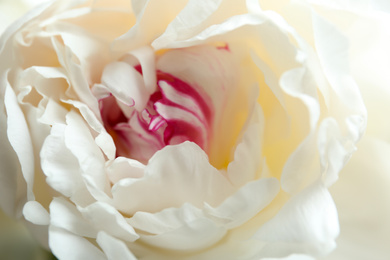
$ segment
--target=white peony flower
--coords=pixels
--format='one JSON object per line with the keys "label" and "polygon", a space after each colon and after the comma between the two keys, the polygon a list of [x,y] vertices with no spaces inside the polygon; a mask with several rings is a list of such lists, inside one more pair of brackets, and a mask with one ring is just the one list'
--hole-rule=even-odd
{"label": "white peony flower", "polygon": [[294,253],[317,257],[328,254],[334,249],[339,230],[337,211],[328,189],[338,178],[338,173],[348,161],[365,129],[366,111],[357,85],[350,71],[348,37],[311,3],[303,2],[267,7],[267,2],[227,0],[189,1],[155,0],[144,1],[102,0],[58,0],[41,5],[12,25],[0,39],[0,134],[2,149],[0,158],[0,205],[4,211],[33,223],[32,229],[59,259],[258,259],[286,257]]}

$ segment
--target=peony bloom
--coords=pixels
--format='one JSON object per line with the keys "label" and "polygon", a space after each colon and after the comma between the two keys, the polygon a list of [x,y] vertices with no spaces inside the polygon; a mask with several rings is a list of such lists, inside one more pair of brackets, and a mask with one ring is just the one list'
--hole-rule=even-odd
{"label": "peony bloom", "polygon": [[358,87],[350,71],[349,45],[346,35],[313,6],[305,2],[286,5],[283,13],[278,5],[269,9],[255,1],[197,1],[151,0],[147,1],[101,0],[60,0],[47,3],[33,10],[10,27],[0,39],[0,140],[2,148],[0,159],[0,205],[7,214],[26,219],[35,235],[60,259],[253,259],[286,257],[291,254],[326,255],[334,249],[339,230],[337,211],[328,189],[338,178],[338,174],[350,158],[365,129],[366,113]]}

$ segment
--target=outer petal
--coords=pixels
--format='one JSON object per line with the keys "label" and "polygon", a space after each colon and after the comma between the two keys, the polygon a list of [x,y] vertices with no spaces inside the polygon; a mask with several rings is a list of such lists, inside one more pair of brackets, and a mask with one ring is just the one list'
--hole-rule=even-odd
{"label": "outer petal", "polygon": [[[190,202],[201,207],[204,201],[214,205],[220,203],[223,199],[234,191],[234,189],[227,179],[223,176],[213,167],[209,163],[206,155],[203,150],[193,143],[186,142],[179,145],[172,146],[168,146],[157,152],[150,160],[146,168],[144,177],[135,179],[131,178],[123,179],[114,185],[112,191],[115,206],[120,210],[129,214],[133,214],[137,211],[145,211],[154,212],[169,207],[177,207],[186,202]],[[138,198],[135,200],[129,201],[125,198]]]}
{"label": "outer petal", "polygon": [[89,237],[96,237],[97,232],[94,227],[90,224],[88,220],[85,220],[81,214],[77,209],[76,206],[62,198],[54,198],[50,205],[50,222],[51,226],[57,227],[63,230],[69,231],[75,235]]}
{"label": "outer petal", "polygon": [[34,172],[35,168],[33,148],[31,139],[26,120],[20,107],[17,102],[15,94],[11,87],[8,85],[6,89],[5,98],[5,105],[7,112],[8,116],[7,121],[8,128],[7,130],[8,138],[15,151],[18,156],[24,178],[27,184],[27,196],[28,200],[34,200],[34,195],[32,190],[34,182]]}
{"label": "outer petal", "polygon": [[302,253],[312,255],[319,255],[328,253],[335,248],[335,244],[334,240],[337,236],[339,231],[337,211],[333,201],[327,189],[320,183],[315,183],[290,199],[277,214],[277,215],[259,229],[253,238],[267,243],[263,249],[259,252],[259,256],[283,257],[293,253]]}
{"label": "outer petal", "polygon": [[130,221],[135,227],[154,235],[142,235],[140,240],[149,245],[155,246],[166,249],[177,250],[184,252],[192,250],[200,250],[210,246],[217,242],[226,234],[227,230],[223,225],[219,225],[204,215],[200,209],[198,209],[190,204],[186,204],[179,209],[169,208],[155,214],[151,214],[140,212],[135,214],[135,216]]}
{"label": "outer petal", "polygon": [[[263,179],[248,183],[218,206],[214,208],[207,204],[202,208],[197,208],[188,203],[179,208],[169,208],[157,213],[137,212],[129,221],[136,229],[140,231],[142,244],[137,244],[131,245],[135,253],[147,250],[151,260],[156,252],[149,251],[148,244],[163,248],[175,249],[181,251],[180,255],[174,251],[160,252],[158,257],[161,259],[217,259],[221,258],[228,259],[252,259],[254,249],[258,248],[258,244],[253,245],[253,241],[248,241],[249,235],[240,236],[238,239],[231,236],[229,231],[235,228],[240,229],[240,225],[253,218],[261,212],[270,202],[278,192],[279,188],[279,182],[275,179],[270,178],[268,179]],[[223,241],[202,252],[194,251],[211,245],[223,237]],[[253,231],[253,225],[246,228]],[[179,238],[183,236],[188,238],[185,240]]]}
{"label": "outer petal", "polygon": [[226,199],[219,207],[213,208],[206,204],[205,207],[205,213],[212,219],[229,229],[236,228],[243,224],[252,218],[268,205],[275,197],[279,191],[279,183],[277,179],[273,178],[262,178],[262,179],[250,182],[249,182],[241,188],[234,194]]}
{"label": "outer petal", "polygon": [[243,185],[248,182],[255,179],[260,170],[261,166],[265,167],[260,160],[261,156],[263,140],[264,126],[264,118],[263,113],[260,106],[257,103],[252,112],[253,114],[250,119],[244,132],[240,142],[237,145],[234,151],[234,157],[233,161],[229,163],[227,170],[227,175],[229,179],[234,185],[239,186]]}
{"label": "outer petal", "polygon": [[[331,104],[330,110],[335,115],[347,117],[352,114],[362,117],[361,122],[356,122],[354,129],[360,129],[357,134],[350,132],[350,137],[353,141],[357,141],[363,133],[366,123],[363,118],[366,116],[366,110],[358,87],[350,74],[349,60],[348,55],[348,39],[340,33],[335,27],[327,22],[315,13],[313,11],[313,25],[315,42],[321,64],[332,89],[340,101],[336,100]],[[343,111],[342,115],[339,111]]]}
{"label": "outer petal", "polygon": [[97,230],[105,231],[109,234],[128,242],[132,242],[139,237],[131,226],[127,223],[125,219],[116,209],[109,205],[101,202],[97,202],[90,205],[85,208],[79,208],[79,210],[82,214],[84,218],[88,220],[93,226]]}
{"label": "outer petal", "polygon": [[109,200],[109,195],[105,192],[109,192],[109,183],[104,170],[104,156],[92,137],[91,132],[80,117],[80,116],[73,112],[70,112],[67,116],[67,121],[68,125],[64,132],[65,143],[66,147],[70,150],[77,159],[79,163],[82,176],[87,184],[87,186],[92,195],[103,201]]}
{"label": "outer petal", "polygon": [[52,127],[51,134],[46,139],[41,151],[41,162],[43,171],[47,177],[46,180],[51,187],[64,195],[68,197],[73,197],[79,190],[83,188],[83,182],[80,174],[79,163],[72,153],[66,148],[64,141],[64,136],[65,126],[57,124]]}
{"label": "outer petal", "polygon": [[[0,154],[0,207],[10,216],[16,214],[15,206],[17,199],[18,189],[20,193],[20,188],[25,188],[20,181],[18,186],[17,177],[22,181],[22,177],[21,175],[19,163],[15,152],[12,148],[8,139],[7,134],[7,120],[4,108],[3,89],[1,90],[0,109],[0,141],[1,145]],[[5,78],[2,78],[2,81],[1,85],[3,85]],[[22,197],[26,196],[24,190]]]}
{"label": "outer petal", "polygon": [[125,243],[122,242],[122,241],[115,238],[102,231],[100,233],[99,231],[97,238],[97,242],[103,250],[108,260],[137,260],[137,259],[129,250]]}
{"label": "outer petal", "polygon": [[[156,35],[163,33],[166,27],[174,18],[185,5],[187,1],[182,0],[173,2],[164,0],[148,0],[136,1],[132,0],[132,4],[137,20],[136,24],[125,34],[118,38],[113,44],[113,48],[114,50],[122,53],[130,50],[136,49],[152,41]],[[159,22],[155,24],[155,18],[159,16]],[[163,12],[160,10],[166,10]],[[155,26],[150,26],[152,24]]]}
{"label": "outer petal", "polygon": [[49,214],[46,210],[39,202],[35,201],[30,201],[25,204],[25,205],[23,209],[23,214],[26,219],[27,220],[34,224],[39,225],[48,225],[50,220],[50,216]]}
{"label": "outer petal", "polygon": [[49,244],[52,251],[55,256],[59,259],[68,259],[81,260],[90,259],[103,260],[107,259],[103,252],[86,239],[77,235],[75,235],[63,229],[53,226],[49,227]]}

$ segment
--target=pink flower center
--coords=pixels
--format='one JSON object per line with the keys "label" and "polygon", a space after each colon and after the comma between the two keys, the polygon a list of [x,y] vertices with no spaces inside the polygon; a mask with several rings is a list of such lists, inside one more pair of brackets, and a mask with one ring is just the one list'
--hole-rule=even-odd
{"label": "pink flower center", "polygon": [[[209,141],[211,137],[211,124],[213,115],[209,105],[210,101],[209,97],[198,89],[170,74],[159,71],[157,71],[157,89],[150,97],[145,108],[141,111],[127,107],[112,95],[100,100],[100,109],[102,118],[107,131],[113,136],[117,149],[117,156],[122,156],[138,160],[146,164],[153,154],[167,145],[174,145],[187,141],[191,141],[197,144],[207,152]],[[134,68],[142,74],[141,66],[138,66]]]}

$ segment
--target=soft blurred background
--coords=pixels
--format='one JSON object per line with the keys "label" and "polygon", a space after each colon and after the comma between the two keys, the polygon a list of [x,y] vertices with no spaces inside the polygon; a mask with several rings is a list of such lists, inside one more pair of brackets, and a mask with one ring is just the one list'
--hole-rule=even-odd
{"label": "soft blurred background", "polygon": [[22,224],[18,223],[11,219],[2,212],[0,210],[0,260],[52,260],[56,259],[52,254],[41,248],[37,242],[32,238],[30,234]]}

